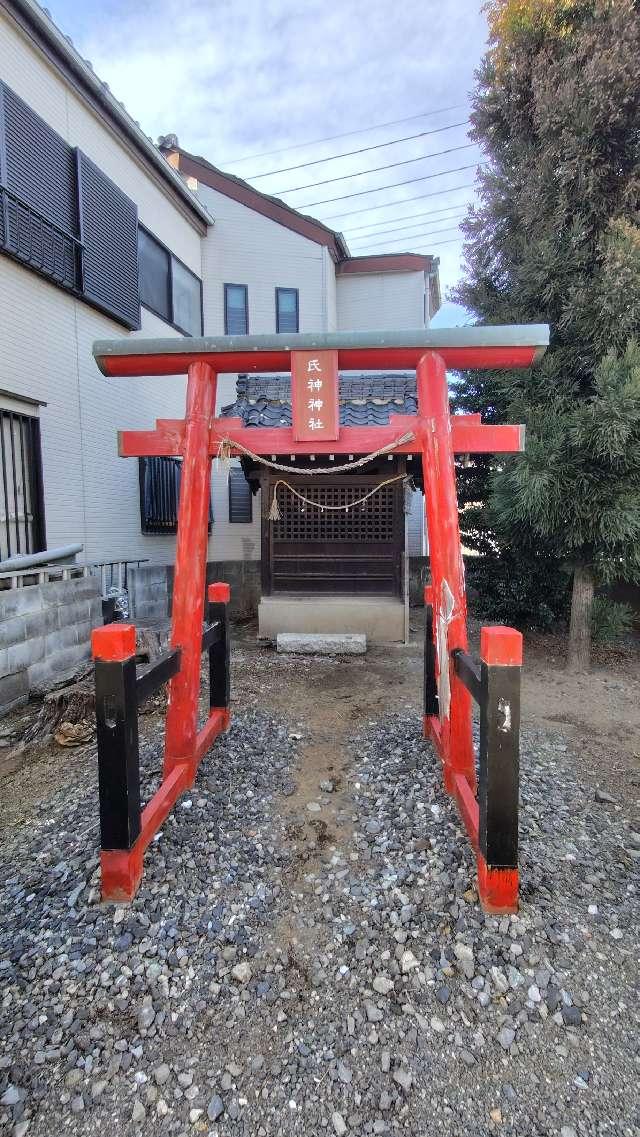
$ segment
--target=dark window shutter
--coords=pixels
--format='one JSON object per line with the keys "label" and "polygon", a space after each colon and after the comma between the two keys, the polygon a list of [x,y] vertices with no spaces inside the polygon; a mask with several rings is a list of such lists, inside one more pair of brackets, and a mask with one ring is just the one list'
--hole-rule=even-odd
{"label": "dark window shutter", "polygon": [[79,150],[81,229],[84,246],[83,261],[83,291],[86,297],[111,314],[128,328],[137,329],[140,325],[140,312],[138,283],[137,240],[138,222],[136,205],[83,153]]}
{"label": "dark window shutter", "polygon": [[0,83],[0,178],[2,184],[2,219],[0,223],[0,244],[10,254],[65,287],[75,289],[79,287],[79,229],[77,203],[77,175],[74,151],[6,85]]}
{"label": "dark window shutter", "polygon": [[141,523],[142,532],[151,534],[176,533],[182,464],[180,460],[170,457],[147,457],[139,459]]}
{"label": "dark window shutter", "polygon": [[250,486],[246,479],[242,469],[233,468],[229,469],[229,523],[250,523],[252,519],[252,494]]}
{"label": "dark window shutter", "polygon": [[77,188],[75,154],[71,147],[58,135],[10,89],[3,85],[6,164],[6,188],[43,217],[73,236],[78,235]]}

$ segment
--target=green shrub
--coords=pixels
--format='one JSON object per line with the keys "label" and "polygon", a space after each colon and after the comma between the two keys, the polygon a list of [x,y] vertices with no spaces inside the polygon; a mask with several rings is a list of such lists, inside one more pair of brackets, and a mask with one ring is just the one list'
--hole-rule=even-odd
{"label": "green shrub", "polygon": [[500,554],[466,558],[465,564],[470,613],[480,620],[511,625],[521,629],[533,628],[546,629],[566,623],[568,615],[570,575],[558,567],[557,560],[544,556],[513,554],[508,550]]}
{"label": "green shrub", "polygon": [[593,639],[598,642],[614,642],[623,638],[632,631],[633,623],[633,611],[629,604],[613,601],[605,596],[596,596],[593,601],[591,623]]}

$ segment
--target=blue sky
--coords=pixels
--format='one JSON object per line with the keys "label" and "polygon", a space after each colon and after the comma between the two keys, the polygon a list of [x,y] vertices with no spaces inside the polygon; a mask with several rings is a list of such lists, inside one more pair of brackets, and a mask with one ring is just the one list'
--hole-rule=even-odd
{"label": "blue sky", "polygon": [[[344,232],[352,252],[428,251],[440,257],[443,294],[457,281],[460,269],[459,221],[465,204],[473,199],[474,168],[481,152],[468,144],[466,121],[474,71],[484,50],[486,31],[480,0],[406,0],[402,5],[385,0],[241,0],[162,0],[139,3],[48,0],[53,19],[152,139],[172,131],[183,147],[248,180]],[[270,172],[426,131],[437,133],[281,174]],[[465,314],[445,304],[437,323],[464,322]],[[375,173],[372,168],[398,162],[407,164]],[[366,129],[322,144],[315,140]],[[338,178],[344,179],[319,187],[316,182]],[[440,175],[465,165],[471,169]],[[394,120],[407,120],[392,126],[379,126]],[[405,179],[408,185],[386,188]],[[361,193],[380,186],[379,193]]]}

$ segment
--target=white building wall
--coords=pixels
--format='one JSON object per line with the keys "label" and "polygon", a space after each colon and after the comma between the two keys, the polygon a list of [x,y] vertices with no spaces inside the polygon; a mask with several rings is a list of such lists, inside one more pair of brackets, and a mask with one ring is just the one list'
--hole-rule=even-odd
{"label": "white building wall", "polygon": [[[224,335],[224,283],[245,284],[248,290],[249,334],[274,333],[276,329],[275,287],[297,288],[299,293],[299,328],[301,332],[326,330],[335,325],[335,267],[326,248],[200,183],[198,195],[216,221],[203,243],[204,335]],[[260,559],[260,493],[253,500],[253,521],[247,524],[229,523],[227,475],[214,467],[212,486],[214,522],[209,543],[209,560]],[[216,409],[235,401],[237,375],[224,375],[219,378]]]}
{"label": "white building wall", "polygon": [[425,327],[425,275],[423,271],[414,272],[346,274],[337,276],[337,326],[339,330],[359,330],[415,329]]}
{"label": "white building wall", "polygon": [[407,551],[409,556],[423,556],[427,554],[427,549],[424,494],[419,490],[413,490],[409,498],[409,511],[407,517]]}
{"label": "white building wall", "polygon": [[[200,183],[197,195],[215,219],[215,224],[203,242],[202,267],[205,335],[224,335],[224,283],[245,284],[248,289],[249,334],[274,333],[276,329],[275,287],[297,288],[299,292],[299,327],[301,332],[327,330],[328,322],[326,294],[327,289],[324,247]],[[235,399],[235,377],[226,376],[219,383],[217,408]]]}
{"label": "white building wall", "polygon": [[[117,457],[117,430],[152,428],[156,418],[183,417],[185,380],[179,377],[107,380],[97,371],[91,349],[94,338],[124,338],[127,329],[29,270],[0,254],[0,390],[42,401],[40,418],[47,541],[48,548],[81,540],[89,561],[145,558],[157,562],[173,561],[175,538],[141,535],[137,460]],[[201,237],[157,177],[148,174],[101,118],[94,114],[7,18],[0,17],[0,53],[3,80],[71,145],[81,147],[138,205],[140,220],[199,276],[201,272]],[[177,334],[167,324],[143,309],[141,336],[171,336]]]}
{"label": "white building wall", "polygon": [[324,261],[324,270],[326,282],[326,307],[327,317],[326,330],[330,332],[338,331],[337,301],[337,289],[336,266],[327,247],[323,247]]}
{"label": "white building wall", "polygon": [[[158,562],[173,560],[174,538],[141,534],[137,460],[117,456],[117,432],[121,429],[151,429],[158,417],[183,417],[185,380],[181,377],[106,379],[98,370],[92,357],[92,343],[97,338],[120,338],[123,327],[5,257],[0,257],[0,293],[4,317],[0,323],[0,390],[44,402],[39,411],[41,437],[47,542],[48,548],[82,540],[88,561],[146,558]],[[177,334],[154,315],[143,310],[141,336],[171,336]]]}

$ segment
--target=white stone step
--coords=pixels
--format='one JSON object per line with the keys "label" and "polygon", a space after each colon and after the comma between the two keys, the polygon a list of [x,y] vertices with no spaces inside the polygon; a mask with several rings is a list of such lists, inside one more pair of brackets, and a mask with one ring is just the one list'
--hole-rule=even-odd
{"label": "white stone step", "polygon": [[365,654],[367,649],[367,637],[363,634],[348,633],[334,634],[308,633],[278,633],[276,643],[278,653],[289,653],[309,655],[356,655]]}

